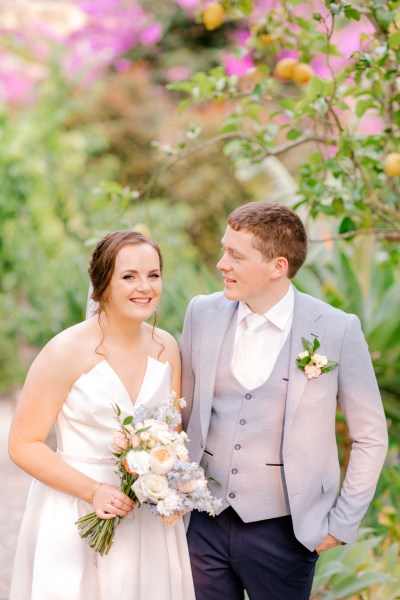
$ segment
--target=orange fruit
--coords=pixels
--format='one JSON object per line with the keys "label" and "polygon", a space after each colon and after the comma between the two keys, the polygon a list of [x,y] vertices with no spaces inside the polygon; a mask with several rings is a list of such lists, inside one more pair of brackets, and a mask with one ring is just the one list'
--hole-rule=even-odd
{"label": "orange fruit", "polygon": [[219,27],[223,23],[224,17],[224,10],[221,4],[216,2],[212,2],[207,5],[203,12],[202,18],[204,26],[207,30],[211,31]]}
{"label": "orange fruit", "polygon": [[400,154],[396,152],[392,152],[387,154],[383,162],[383,167],[384,171],[388,176],[395,177],[400,176]]}
{"label": "orange fruit", "polygon": [[295,66],[299,63],[295,58],[290,57],[286,57],[278,61],[275,67],[274,74],[280,78],[289,80],[292,79]]}
{"label": "orange fruit", "polygon": [[292,78],[296,83],[301,84],[307,83],[311,78],[313,76],[314,72],[312,67],[306,63],[299,63],[294,66]]}

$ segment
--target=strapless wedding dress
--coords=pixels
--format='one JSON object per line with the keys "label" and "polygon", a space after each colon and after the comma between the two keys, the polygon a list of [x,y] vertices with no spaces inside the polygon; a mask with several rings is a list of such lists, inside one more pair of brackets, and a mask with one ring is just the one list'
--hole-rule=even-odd
{"label": "strapless wedding dress", "polygon": [[[86,502],[55,490],[34,479],[28,498],[17,547],[11,589],[10,600],[195,600],[185,532],[182,520],[176,526],[165,526],[161,518],[152,514],[146,506],[136,507],[132,514],[121,521],[116,530],[115,541],[108,555],[100,556],[80,537],[75,522],[80,517],[92,511],[92,507]],[[104,360],[78,379],[73,385],[56,421],[58,451],[65,461],[94,479],[119,486],[119,479],[109,446],[117,425],[112,405],[119,404],[123,417],[132,413],[132,402],[124,385],[108,362]],[[171,389],[171,367],[149,357],[146,372],[136,403],[154,406],[166,398]]]}

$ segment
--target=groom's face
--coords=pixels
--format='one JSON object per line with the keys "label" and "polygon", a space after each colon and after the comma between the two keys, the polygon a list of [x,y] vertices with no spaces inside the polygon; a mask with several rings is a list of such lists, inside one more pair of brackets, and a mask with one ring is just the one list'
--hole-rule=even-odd
{"label": "groom's face", "polygon": [[234,230],[228,226],[221,241],[222,245],[223,255],[217,264],[217,268],[221,271],[224,277],[224,295],[231,300],[245,302],[255,312],[263,313],[266,299],[271,291],[271,284],[274,280],[275,274],[275,259],[271,260],[265,259],[261,252],[253,246],[254,235],[246,230]]}

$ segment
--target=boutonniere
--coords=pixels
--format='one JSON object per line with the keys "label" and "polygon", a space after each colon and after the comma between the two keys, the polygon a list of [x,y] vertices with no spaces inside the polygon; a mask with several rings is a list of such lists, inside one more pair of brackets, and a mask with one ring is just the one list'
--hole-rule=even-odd
{"label": "boutonniere", "polygon": [[308,379],[320,377],[319,376],[323,373],[330,371],[337,367],[339,363],[332,361],[328,361],[327,357],[316,352],[320,346],[318,339],[314,337],[314,342],[312,343],[302,337],[302,340],[305,350],[299,353],[296,360],[296,363],[299,368],[303,370]]}

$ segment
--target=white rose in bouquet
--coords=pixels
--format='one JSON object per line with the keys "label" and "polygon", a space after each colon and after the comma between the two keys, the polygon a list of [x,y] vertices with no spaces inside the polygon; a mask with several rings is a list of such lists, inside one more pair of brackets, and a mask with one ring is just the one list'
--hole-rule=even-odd
{"label": "white rose in bouquet", "polygon": [[167,423],[158,421],[154,419],[146,419],[144,422],[144,427],[150,427],[150,428],[147,433],[153,439],[159,439],[159,433],[162,432],[168,431],[168,427]]}
{"label": "white rose in bouquet", "polygon": [[149,469],[150,459],[148,452],[144,451],[138,451],[131,450],[127,454],[124,460],[126,470],[131,474],[135,474],[142,475],[148,472]]}
{"label": "white rose in bouquet", "polygon": [[160,475],[156,473],[146,473],[146,474],[139,476],[132,486],[132,488],[140,502],[145,502],[147,499],[153,502],[157,502],[161,499],[164,499],[169,491],[169,487],[167,477],[164,475]]}

